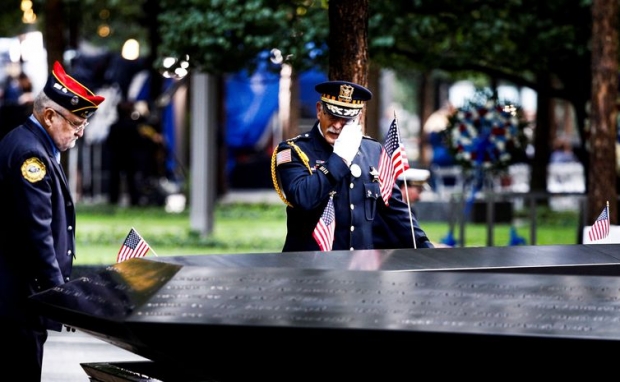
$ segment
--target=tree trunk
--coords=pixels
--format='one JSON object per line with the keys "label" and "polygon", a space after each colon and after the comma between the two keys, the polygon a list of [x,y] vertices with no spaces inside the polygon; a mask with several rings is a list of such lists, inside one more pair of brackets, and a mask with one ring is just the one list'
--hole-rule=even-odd
{"label": "tree trunk", "polygon": [[[368,54],[368,17],[369,0],[352,1],[348,0],[330,0],[329,5],[329,23],[330,27],[329,36],[329,71],[328,76],[330,80],[341,80],[353,82],[368,87],[368,73],[369,69]],[[360,120],[364,127],[366,110]],[[380,89],[370,89],[374,94]]]}
{"label": "tree trunk", "polygon": [[380,87],[380,68],[371,64],[368,70],[369,74],[367,87],[374,93],[371,101],[367,102],[365,112],[366,120],[371,123],[363,123],[364,131],[365,134],[373,137],[382,142],[383,138],[381,132],[381,127],[380,125],[382,112],[379,107],[383,104],[382,99],[382,95],[379,91]]}
{"label": "tree trunk", "polygon": [[47,56],[48,67],[51,69],[55,61],[63,62],[63,54],[66,46],[66,42],[64,36],[65,27],[63,13],[63,0],[47,0],[45,4],[44,12],[45,10],[44,40]]}
{"label": "tree trunk", "polygon": [[422,168],[429,168],[432,158],[432,149],[428,140],[428,132],[424,132],[424,125],[434,111],[438,109],[441,102],[436,102],[437,98],[437,87],[431,71],[427,71],[422,74],[419,83],[419,96],[420,124],[419,137],[420,141],[419,148],[420,157],[419,158],[419,163]]}
{"label": "tree trunk", "polygon": [[616,102],[618,91],[618,64],[617,60],[618,50],[618,1],[594,0],[592,6],[592,88],[591,109],[589,123],[590,135],[589,139],[590,149],[590,159],[589,170],[591,174],[588,186],[588,222],[592,225],[608,201],[610,208],[610,222],[615,225],[617,220],[616,167],[615,152],[615,146],[617,139],[616,124]]}
{"label": "tree trunk", "polygon": [[368,83],[368,0],[353,1],[347,0],[331,0],[329,4],[329,19],[330,23],[329,42],[330,53],[329,62],[329,80],[342,80],[354,82],[366,87]]}

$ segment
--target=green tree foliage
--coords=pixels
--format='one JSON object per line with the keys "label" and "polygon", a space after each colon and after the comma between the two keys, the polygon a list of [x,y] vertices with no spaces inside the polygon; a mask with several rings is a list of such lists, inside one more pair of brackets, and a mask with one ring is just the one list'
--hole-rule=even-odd
{"label": "green tree foliage", "polygon": [[191,66],[213,74],[234,72],[243,69],[254,70],[257,64],[256,60],[260,53],[278,49],[282,52],[282,57],[297,70],[303,70],[316,65],[326,65],[326,41],[329,31],[326,7],[324,3],[317,1],[292,0],[288,1],[270,0],[161,0],[162,11],[158,18],[161,37],[160,56],[184,57],[188,54]]}
{"label": "green tree foliage", "polygon": [[[591,32],[590,1],[555,0],[545,1],[532,0],[484,1],[442,0],[419,0],[402,2],[370,2],[369,37],[369,57],[382,67],[425,70],[438,69],[453,73],[482,73],[494,79],[502,79],[538,90],[541,73],[550,73],[554,84],[551,96],[568,100],[575,105],[579,117],[583,121],[590,90],[590,55],[588,47]],[[278,47],[298,71],[316,64],[326,70],[326,51],[329,26],[325,2],[306,0],[279,1],[275,0],[161,0],[163,10],[158,19],[162,41],[160,56],[190,56],[192,65],[211,73],[233,72],[243,68],[254,68],[257,54]]]}
{"label": "green tree foliage", "polygon": [[0,13],[0,37],[13,37],[28,30],[28,25],[22,23],[22,17],[23,13],[20,8],[21,0],[12,0],[2,4],[4,9]]}
{"label": "green tree foliage", "polygon": [[370,56],[383,67],[405,68],[409,66],[425,71],[438,69],[452,74],[475,73],[486,75],[491,84],[503,79],[519,86],[532,88],[538,93],[538,100],[535,142],[535,154],[531,187],[538,191],[546,190],[545,168],[548,160],[551,125],[549,99],[556,98],[566,100],[574,106],[582,144],[587,141],[585,125],[591,90],[591,57],[589,48],[592,26],[590,9],[591,1],[552,0],[548,1],[524,0],[499,1],[495,0],[470,1],[442,0],[433,1],[421,0],[410,2],[391,2],[384,4],[371,3]]}
{"label": "green tree foliage", "polygon": [[[68,18],[72,15],[80,14],[80,36],[96,47],[108,49],[113,52],[120,52],[125,41],[131,37],[141,42],[141,46],[145,55],[150,49],[147,36],[150,12],[145,8],[146,0],[134,1],[110,0],[94,0],[66,1],[65,7]],[[103,26],[109,27],[110,34],[104,37],[99,35],[99,29]]]}
{"label": "green tree foliage", "polygon": [[423,70],[440,69],[451,72],[475,71],[484,73],[492,77],[506,79],[523,86],[536,87],[537,74],[543,71],[553,72],[562,83],[574,82],[576,71],[589,67],[590,57],[587,47],[591,29],[589,9],[589,1],[580,2],[561,0],[550,1],[522,0],[496,1],[421,0],[410,2],[371,2],[370,35],[371,57],[385,67],[416,67]]}

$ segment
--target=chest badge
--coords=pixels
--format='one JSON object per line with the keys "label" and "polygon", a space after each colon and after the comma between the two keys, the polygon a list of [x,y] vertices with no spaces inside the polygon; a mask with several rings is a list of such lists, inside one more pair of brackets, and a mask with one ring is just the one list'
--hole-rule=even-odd
{"label": "chest badge", "polygon": [[372,181],[375,182],[379,182],[379,172],[375,168],[371,166],[370,169],[370,174],[372,177]]}

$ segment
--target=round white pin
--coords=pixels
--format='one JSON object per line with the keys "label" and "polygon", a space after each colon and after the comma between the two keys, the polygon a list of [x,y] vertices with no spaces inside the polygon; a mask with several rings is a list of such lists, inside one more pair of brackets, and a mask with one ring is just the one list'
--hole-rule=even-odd
{"label": "round white pin", "polygon": [[355,164],[351,165],[350,170],[353,177],[357,178],[361,176],[361,169],[358,164]]}

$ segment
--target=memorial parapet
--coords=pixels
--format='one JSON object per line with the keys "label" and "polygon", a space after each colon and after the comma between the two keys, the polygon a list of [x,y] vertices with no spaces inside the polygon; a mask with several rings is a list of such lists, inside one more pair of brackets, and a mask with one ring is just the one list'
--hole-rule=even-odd
{"label": "memorial parapet", "polygon": [[459,271],[521,273],[534,273],[590,275],[620,275],[620,244],[598,244],[596,245],[566,245],[450,248],[437,248],[430,250],[400,249],[380,250],[333,251],[328,254],[321,252],[305,252],[205,255],[158,257],[153,260],[181,265],[206,267],[279,268],[294,268],[340,270],[395,271]]}
{"label": "memorial parapet", "polygon": [[[549,354],[567,361],[589,354],[616,354],[620,346],[620,278],[607,276],[444,271],[425,272],[355,271],[344,269],[320,269],[277,267],[215,267],[193,266],[141,259],[133,259],[33,296],[32,301],[45,315],[151,360],[151,365],[131,364],[135,371],[142,368],[170,377],[163,381],[208,380],[227,381],[312,379],[324,381],[327,374],[346,375],[347,379],[368,380],[373,373],[379,373],[384,381],[400,379],[414,367],[422,367],[442,359],[451,367],[481,363],[512,366],[525,356],[532,363],[548,359]],[[600,254],[614,251],[597,247]]]}

